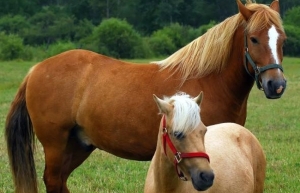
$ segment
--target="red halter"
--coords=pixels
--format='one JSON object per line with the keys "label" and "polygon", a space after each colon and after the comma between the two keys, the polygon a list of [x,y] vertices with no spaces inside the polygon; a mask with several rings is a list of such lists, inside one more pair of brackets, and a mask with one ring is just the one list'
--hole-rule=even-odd
{"label": "red halter", "polygon": [[166,126],[166,122],[165,115],[163,115],[163,121],[162,125],[163,133],[163,145],[165,156],[166,154],[166,143],[168,143],[169,147],[172,151],[174,155],[174,161],[175,169],[179,178],[184,181],[187,181],[187,179],[182,172],[178,170],[178,164],[181,162],[182,158],[191,158],[198,157],[205,158],[210,162],[209,156],[206,153],[202,152],[183,153],[178,151],[177,150],[170,139]]}

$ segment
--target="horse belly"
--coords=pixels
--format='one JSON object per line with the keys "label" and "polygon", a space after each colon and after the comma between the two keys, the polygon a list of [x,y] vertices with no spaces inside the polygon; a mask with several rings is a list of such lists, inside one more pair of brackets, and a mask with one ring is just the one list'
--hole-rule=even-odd
{"label": "horse belly", "polygon": [[[154,153],[156,146],[157,136],[160,119],[157,108],[152,97],[153,93],[161,92],[151,87],[150,83],[152,79],[145,75],[142,80],[137,81],[137,78],[132,78],[137,74],[142,77],[141,73],[134,73],[135,75],[129,75],[134,71],[123,66],[122,68],[106,69],[102,72],[96,73],[92,76],[90,84],[86,87],[79,106],[76,117],[77,122],[85,134],[90,140],[94,146],[120,157],[129,159],[142,160],[150,160]],[[142,88],[145,84],[149,85],[146,88]]]}

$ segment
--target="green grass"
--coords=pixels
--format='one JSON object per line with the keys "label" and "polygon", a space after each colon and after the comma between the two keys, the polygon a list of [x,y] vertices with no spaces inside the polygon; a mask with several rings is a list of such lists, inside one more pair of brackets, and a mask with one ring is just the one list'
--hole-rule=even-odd
{"label": "green grass", "polygon": [[[267,175],[265,183],[265,193],[292,193],[299,192],[300,188],[300,161],[299,157],[300,151],[300,120],[299,122],[300,108],[299,94],[300,86],[300,59],[296,58],[285,58],[284,63],[285,74],[288,80],[288,87],[282,98],[277,100],[269,100],[265,98],[264,94],[255,87],[252,89],[248,104],[248,111],[246,127],[254,133],[260,141],[265,151],[267,158]],[[122,159],[101,151],[96,150],[84,163],[72,173],[68,181],[68,185],[72,193],[84,193],[99,192],[104,193],[113,192],[128,193],[143,192],[143,186],[149,162],[139,162]],[[2,132],[0,132],[0,193],[9,193],[13,192],[13,184],[8,164],[8,160],[4,138],[4,128],[5,118],[10,104],[15,94],[17,89],[33,62],[0,62],[0,128],[2,128]],[[42,148],[39,146],[36,153],[36,164],[41,192],[46,192],[42,180],[44,164]],[[135,62],[147,62],[147,60],[135,60]]]}

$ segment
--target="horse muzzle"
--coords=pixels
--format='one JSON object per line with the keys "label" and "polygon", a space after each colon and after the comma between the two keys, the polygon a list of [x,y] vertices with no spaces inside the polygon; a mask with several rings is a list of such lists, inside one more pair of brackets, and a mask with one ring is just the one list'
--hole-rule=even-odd
{"label": "horse muzzle", "polygon": [[214,179],[214,175],[213,171],[192,171],[191,174],[191,178],[193,186],[197,191],[204,191],[211,187],[213,184]]}
{"label": "horse muzzle", "polygon": [[263,78],[262,83],[262,89],[264,90],[265,96],[269,99],[277,99],[281,97],[284,92],[286,88],[286,79],[282,78],[284,79],[276,80],[271,80],[273,79],[264,80]]}

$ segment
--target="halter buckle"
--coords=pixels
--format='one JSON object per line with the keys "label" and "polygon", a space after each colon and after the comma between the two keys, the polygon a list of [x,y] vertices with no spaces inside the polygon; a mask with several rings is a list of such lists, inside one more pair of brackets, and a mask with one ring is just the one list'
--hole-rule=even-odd
{"label": "halter buckle", "polygon": [[178,162],[176,163],[180,163],[182,159],[181,154],[181,152],[176,152],[174,156],[176,161]]}
{"label": "halter buckle", "polygon": [[256,66],[255,70],[254,68],[255,74],[260,74],[261,73],[260,68]]}
{"label": "halter buckle", "polygon": [[187,181],[187,178],[184,176],[179,176],[179,178],[183,181]]}

